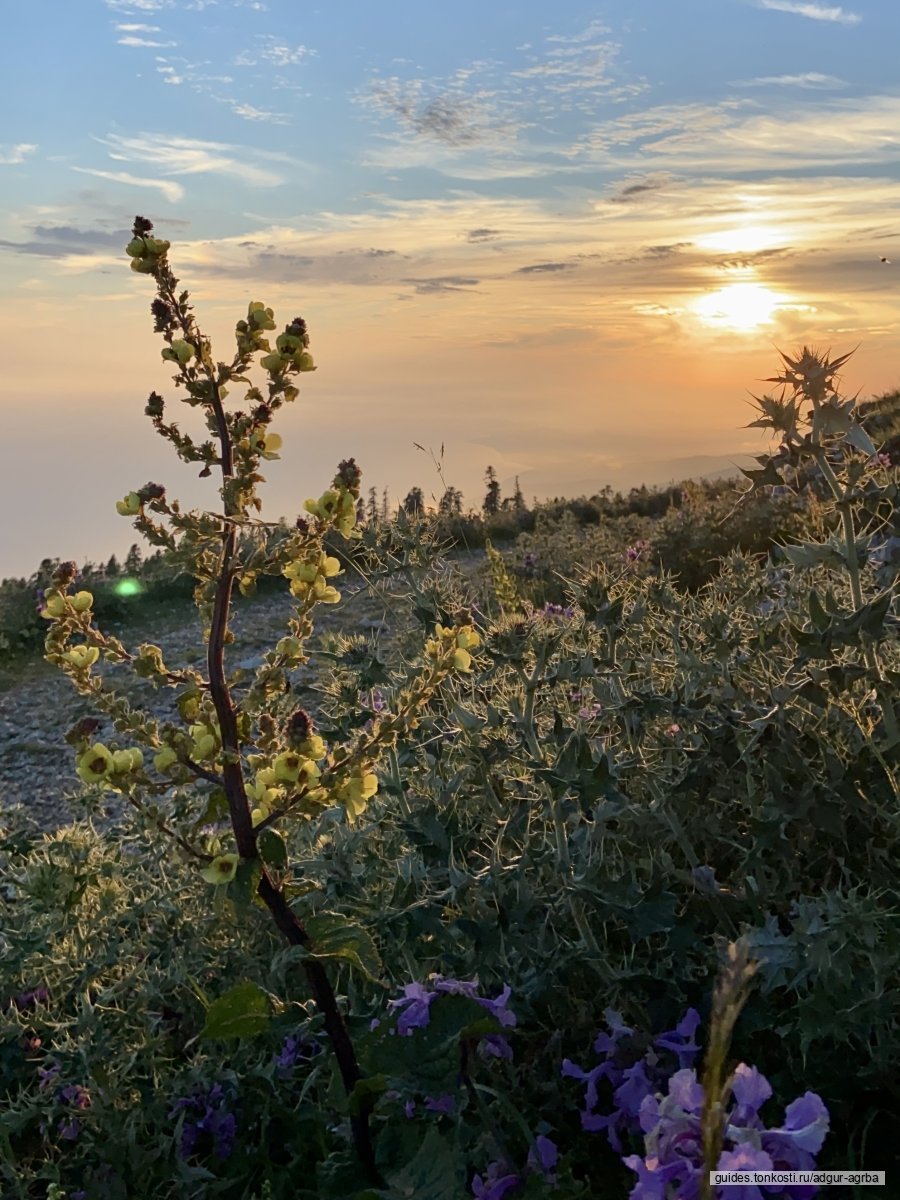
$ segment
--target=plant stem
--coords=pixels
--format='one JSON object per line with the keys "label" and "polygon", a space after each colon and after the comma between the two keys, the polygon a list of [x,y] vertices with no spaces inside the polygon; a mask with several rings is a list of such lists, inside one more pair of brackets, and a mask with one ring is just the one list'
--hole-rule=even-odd
{"label": "plant stem", "polygon": [[[234,578],[237,572],[235,561],[239,508],[223,487],[225,515],[220,562],[207,653],[210,693],[219,723],[223,750],[223,782],[240,859],[258,862],[258,850],[242,772],[236,710],[227,681],[224,662],[224,650]],[[309,956],[302,963],[317,1006],[323,1014],[325,1026],[337,1061],[346,1095],[350,1096],[362,1076],[347,1026],[338,1008],[336,996],[321,961]],[[257,890],[279,930],[291,944],[311,949],[311,939],[263,864]],[[350,1121],[356,1154],[369,1181],[377,1186],[382,1182],[376,1166],[369,1117],[374,1100],[365,1097]],[[219,461],[225,486],[234,478],[233,448],[219,382],[206,364],[203,368],[211,387],[211,406],[221,450]],[[161,293],[178,312],[174,279],[167,270],[159,279]],[[193,344],[200,362],[203,340],[192,320],[181,322],[187,339]]]}

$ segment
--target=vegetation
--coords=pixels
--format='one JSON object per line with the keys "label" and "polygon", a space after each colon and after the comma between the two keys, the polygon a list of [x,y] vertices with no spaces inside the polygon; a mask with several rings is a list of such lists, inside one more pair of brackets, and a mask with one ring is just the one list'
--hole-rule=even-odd
{"label": "vegetation", "polygon": [[[305,322],[296,317],[269,343],[275,315],[257,301],[237,325],[235,359],[218,363],[168,265],[168,245],[139,217],[127,253],[156,286],[153,317],[188,406],[200,409],[213,440],[198,443],[166,421],[163,398],[151,393],[146,413],[183,459],[221,473],[219,512],[186,513],[152,482],[119,499],[118,511],[163,554],[127,569],[147,590],[191,587],[208,647],[206,672],[170,670],[159,645],[129,649],[102,626],[118,616],[120,571],[77,578],[74,564],[48,563],[20,589],[20,616],[6,618],[7,639],[22,649],[38,586],[46,656],[97,709],[68,730],[86,819],[50,837],[31,832],[13,812],[0,820],[3,970],[0,979],[0,1180],[15,1200],[197,1197],[395,1200],[714,1196],[707,1169],[880,1166],[890,1151],[900,1081],[898,894],[897,572],[900,565],[896,466],[871,433],[889,406],[859,415],[836,387],[842,359],[807,350],[783,359],[779,394],[759,398],[757,424],[781,438],[740,495],[728,484],[525,507],[504,502],[490,470],[482,512],[464,514],[454,498],[432,515],[412,503],[390,519],[350,458],[292,528],[256,518],[259,469],[282,445],[270,424],[313,365]],[[354,634],[333,639],[314,705],[298,707],[291,673],[304,664],[318,604],[340,604],[340,579],[353,571],[371,587],[403,581],[401,653]],[[251,678],[226,666],[232,588],[248,597],[268,579],[291,592],[290,627]],[[153,721],[94,669],[100,660],[175,691],[182,723]],[[449,541],[486,550],[477,591],[435,558]],[[127,801],[132,817],[101,837],[90,816],[109,791]],[[242,408],[225,405],[232,384],[245,387]],[[264,392],[247,377],[256,357],[265,375]]]}

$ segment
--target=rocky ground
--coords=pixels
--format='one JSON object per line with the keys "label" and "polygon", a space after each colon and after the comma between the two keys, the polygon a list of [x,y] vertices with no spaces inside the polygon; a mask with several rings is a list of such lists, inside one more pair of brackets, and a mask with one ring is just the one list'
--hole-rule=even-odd
{"label": "rocky ground", "polygon": [[[35,656],[7,675],[0,697],[0,813],[17,808],[28,823],[50,832],[84,815],[82,785],[75,774],[73,749],[65,742],[64,732],[81,717],[97,714],[62,672]],[[315,686],[318,670],[315,651],[324,635],[337,633],[376,636],[384,652],[390,653],[405,622],[404,584],[394,581],[373,591],[362,585],[345,585],[341,604],[316,609],[316,633],[310,645],[311,662],[291,676],[296,691]],[[293,598],[286,592],[236,600],[231,625],[236,641],[227,648],[227,667],[253,671],[263,662],[262,656],[286,632]],[[103,630],[119,637],[132,653],[143,641],[161,646],[166,664],[174,669],[190,666],[205,674],[205,656],[197,611],[189,606],[155,614],[140,624]],[[135,678],[128,667],[108,667],[101,662],[95,670],[110,674],[111,682],[126,693],[131,703],[160,720],[179,721],[174,705],[175,689],[156,690],[146,681]],[[483,555],[473,553],[446,565],[473,579]],[[109,800],[99,821],[116,819],[121,801],[108,792]]]}

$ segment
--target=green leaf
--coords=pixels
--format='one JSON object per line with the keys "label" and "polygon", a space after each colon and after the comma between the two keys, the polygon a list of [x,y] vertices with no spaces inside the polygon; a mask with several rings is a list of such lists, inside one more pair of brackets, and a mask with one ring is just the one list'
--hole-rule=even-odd
{"label": "green leaf", "polygon": [[206,808],[194,824],[194,828],[198,829],[210,824],[215,824],[225,819],[229,812],[227,796],[223,788],[215,788],[209,795]]}
{"label": "green leaf", "polygon": [[272,828],[266,828],[258,835],[257,846],[261,859],[268,865],[280,870],[287,864],[287,848],[282,835]]}
{"label": "green leaf", "polygon": [[846,434],[844,441],[848,443],[858,450],[872,457],[876,452],[876,448],[872,442],[868,434],[862,426],[855,422]]}
{"label": "green leaf", "polygon": [[226,894],[238,913],[246,913],[254,902],[259,906],[263,903],[257,895],[257,887],[262,870],[262,865],[258,859],[246,860],[242,859],[238,865],[234,879],[227,885]]}
{"label": "green leaf", "polygon": [[359,1079],[349,1097],[349,1110],[351,1115],[355,1116],[359,1114],[366,1100],[383,1094],[388,1088],[388,1077],[382,1073],[370,1077]]}
{"label": "green leaf", "polygon": [[426,1197],[430,1200],[465,1200],[465,1164],[452,1152],[451,1148],[435,1127],[430,1127],[417,1153],[407,1165],[387,1177],[391,1191],[379,1193],[387,1200],[419,1200]]}
{"label": "green leaf", "polygon": [[826,613],[816,592],[812,590],[809,594],[809,609],[811,619],[820,631],[827,628],[830,622],[828,614]]}
{"label": "green leaf", "polygon": [[323,912],[305,920],[304,925],[312,943],[310,950],[317,958],[335,958],[344,959],[374,982],[379,982],[383,968],[374,939],[364,928],[349,921],[339,913]]}
{"label": "green leaf", "polygon": [[221,1038],[226,1039],[252,1037],[265,1031],[270,1020],[268,995],[254,983],[247,981],[237,985],[214,1001],[207,1011],[206,1022],[200,1036],[206,1038]]}

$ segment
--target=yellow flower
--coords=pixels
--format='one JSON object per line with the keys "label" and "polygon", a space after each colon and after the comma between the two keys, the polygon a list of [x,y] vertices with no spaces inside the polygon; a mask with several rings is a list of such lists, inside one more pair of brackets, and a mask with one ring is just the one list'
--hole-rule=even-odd
{"label": "yellow flower", "polygon": [[464,672],[469,672],[471,665],[471,657],[467,650],[459,648],[453,652],[453,666],[458,670]]}
{"label": "yellow flower", "polygon": [[53,593],[45,600],[45,606],[41,611],[40,615],[46,619],[52,619],[60,617],[64,614],[66,606],[64,597],[58,593]]}
{"label": "yellow flower", "polygon": [[344,806],[351,821],[363,813],[367,805],[367,801],[378,791],[378,779],[368,766],[356,767],[350,778],[340,789],[337,797]]}
{"label": "yellow flower", "polygon": [[113,768],[113,754],[101,743],[96,743],[85,751],[77,761],[76,772],[83,781],[90,784],[98,782],[107,776]]}
{"label": "yellow flower", "polygon": [[256,777],[257,781],[267,786],[273,786],[277,781],[277,776],[273,768],[263,768],[257,772]]}
{"label": "yellow flower", "polygon": [[252,826],[255,827],[265,820],[269,815],[270,810],[264,805],[262,805],[252,808],[251,815]]}
{"label": "yellow flower", "polygon": [[312,356],[308,351],[302,351],[295,355],[293,360],[295,368],[301,372],[307,372],[317,369]]}
{"label": "yellow flower", "polygon": [[329,604],[339,603],[341,595],[333,586],[327,585],[321,576],[317,576],[314,585],[314,593],[317,600],[322,603]]}
{"label": "yellow flower", "polygon": [[131,516],[135,515],[140,511],[141,505],[141,500],[137,493],[132,491],[127,494],[122,500],[116,502],[116,509],[119,514],[123,516]]}
{"label": "yellow flower", "polygon": [[86,645],[77,645],[64,654],[64,658],[80,669],[87,668],[98,660],[100,652],[97,647],[90,647]]}
{"label": "yellow flower", "polygon": [[228,884],[235,878],[237,869],[240,859],[238,854],[226,854],[216,857],[210,865],[201,872],[201,876],[205,881],[215,885]]}
{"label": "yellow flower", "polygon": [[307,738],[300,747],[305,754],[312,760],[319,761],[326,757],[327,751],[326,745],[322,737],[314,734]]}
{"label": "yellow flower", "polygon": [[274,761],[273,767],[276,780],[287,783],[301,784],[308,783],[320,777],[320,770],[313,761],[305,759],[295,751],[285,751],[278,755]]}
{"label": "yellow flower", "polygon": [[282,372],[288,361],[285,357],[277,353],[270,353],[260,359],[260,364],[267,372],[274,373],[278,373]]}
{"label": "yellow flower", "polygon": [[76,612],[84,612],[91,608],[93,601],[93,597],[91,593],[83,590],[78,592],[71,598],[71,602]]}
{"label": "yellow flower", "polygon": [[480,643],[480,635],[470,626],[465,626],[457,631],[456,639],[456,643],[459,648],[466,650],[470,650],[477,647]]}

